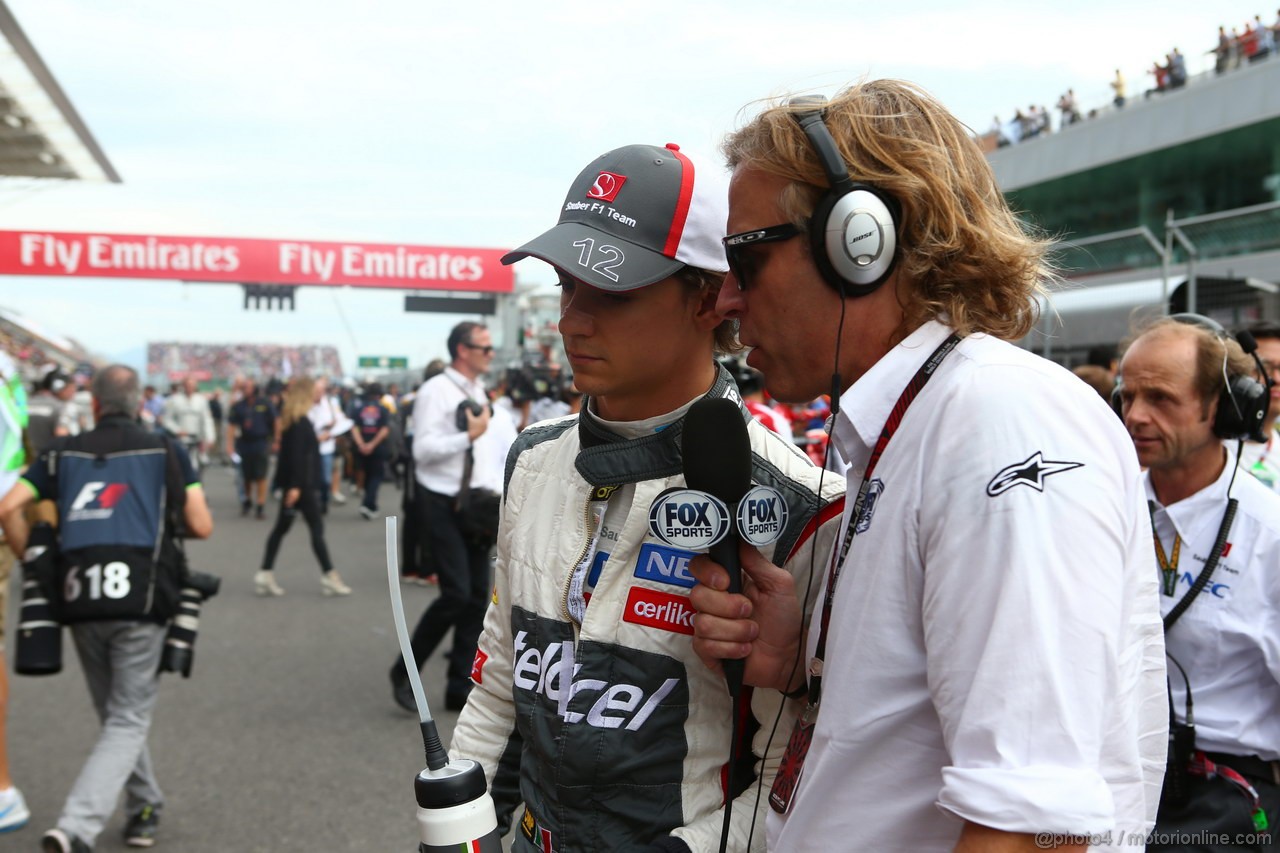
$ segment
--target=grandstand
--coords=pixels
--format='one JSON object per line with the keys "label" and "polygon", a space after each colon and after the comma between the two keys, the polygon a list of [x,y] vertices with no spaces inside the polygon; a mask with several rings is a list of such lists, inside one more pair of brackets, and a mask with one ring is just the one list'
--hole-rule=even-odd
{"label": "grandstand", "polygon": [[234,343],[148,342],[146,378],[153,384],[171,382],[193,374],[200,382],[226,383],[239,376],[265,380],[272,378],[285,378],[297,374],[322,375],[336,379],[343,375],[339,354],[336,346],[312,344],[290,345]]}

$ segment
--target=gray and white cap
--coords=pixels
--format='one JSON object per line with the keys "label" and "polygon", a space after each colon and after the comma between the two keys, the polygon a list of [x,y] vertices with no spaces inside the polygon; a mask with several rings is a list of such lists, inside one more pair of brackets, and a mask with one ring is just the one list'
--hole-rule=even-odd
{"label": "gray and white cap", "polygon": [[720,273],[728,270],[722,239],[726,234],[728,206],[728,176],[725,170],[699,158],[697,164],[674,143],[664,146],[632,145],[612,150],[593,161],[576,177],[566,197],[557,226],[501,257],[504,265],[530,256],[551,264],[594,287],[611,291],[628,291],[661,281],[687,265]]}

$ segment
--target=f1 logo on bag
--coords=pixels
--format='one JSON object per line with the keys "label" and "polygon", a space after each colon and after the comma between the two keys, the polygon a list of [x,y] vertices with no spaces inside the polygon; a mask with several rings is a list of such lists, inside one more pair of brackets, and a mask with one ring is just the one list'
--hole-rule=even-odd
{"label": "f1 logo on bag", "polygon": [[621,188],[627,179],[625,176],[602,170],[586,195],[586,197],[614,203]]}
{"label": "f1 logo on bag", "polygon": [[101,481],[94,481],[84,485],[71,507],[73,511],[83,509],[97,498],[99,506],[106,508],[112,508],[128,490],[127,484],[119,483],[113,483],[109,484]]}

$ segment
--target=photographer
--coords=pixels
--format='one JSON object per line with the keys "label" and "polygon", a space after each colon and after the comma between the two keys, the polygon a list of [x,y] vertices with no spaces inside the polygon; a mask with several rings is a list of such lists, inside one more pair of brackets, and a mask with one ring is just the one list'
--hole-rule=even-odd
{"label": "photographer", "polygon": [[[516,434],[504,410],[493,411],[479,377],[487,371],[493,359],[494,348],[488,328],[469,320],[454,327],[447,341],[452,364],[421,386],[415,398],[413,451],[416,483],[420,486],[415,521],[436,564],[441,594],[420,618],[412,638],[413,653],[419,666],[432,654],[451,627],[454,633],[445,698],[446,709],[461,710],[471,689],[470,670],[489,597],[491,542],[468,534],[467,520],[477,520],[479,497],[485,492],[501,492],[503,458]],[[394,700],[408,711],[416,710],[403,662],[397,661],[390,671]]]}
{"label": "photographer", "polygon": [[155,780],[146,742],[157,693],[157,675],[165,638],[165,624],[177,609],[182,566],[178,537],[207,538],[214,528],[203,490],[184,449],[138,425],[142,394],[136,372],[121,364],[100,370],[92,382],[94,431],[62,440],[46,450],[0,502],[0,522],[16,554],[25,551],[29,531],[20,509],[41,497],[56,501],[59,510],[61,559],[47,586],[62,592],[56,598],[63,624],[70,624],[81,665],[103,729],[67,799],[57,825],[42,837],[43,850],[60,852],[89,851],[115,808],[122,787],[125,791],[128,817],[123,838],[128,846],[152,846],[163,798]]}

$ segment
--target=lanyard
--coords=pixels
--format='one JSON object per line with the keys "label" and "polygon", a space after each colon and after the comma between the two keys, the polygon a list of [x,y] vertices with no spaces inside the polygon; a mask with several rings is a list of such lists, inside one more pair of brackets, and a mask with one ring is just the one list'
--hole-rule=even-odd
{"label": "lanyard", "polygon": [[841,573],[855,535],[865,527],[861,524],[874,471],[889,442],[898,429],[909,407],[943,361],[961,341],[961,336],[954,332],[938,347],[907,384],[891,411],[871,455],[858,492],[840,548],[830,564],[817,644],[814,657],[810,664],[808,693],[810,706],[816,706],[820,700],[822,664],[824,658],[829,624],[832,613],[836,584]]}
{"label": "lanyard", "polygon": [[1169,596],[1175,595],[1181,542],[1180,535],[1175,532],[1175,536],[1171,558],[1167,556],[1155,527],[1154,520],[1154,511],[1152,511],[1152,530],[1157,559],[1162,577],[1162,590],[1164,595]]}

